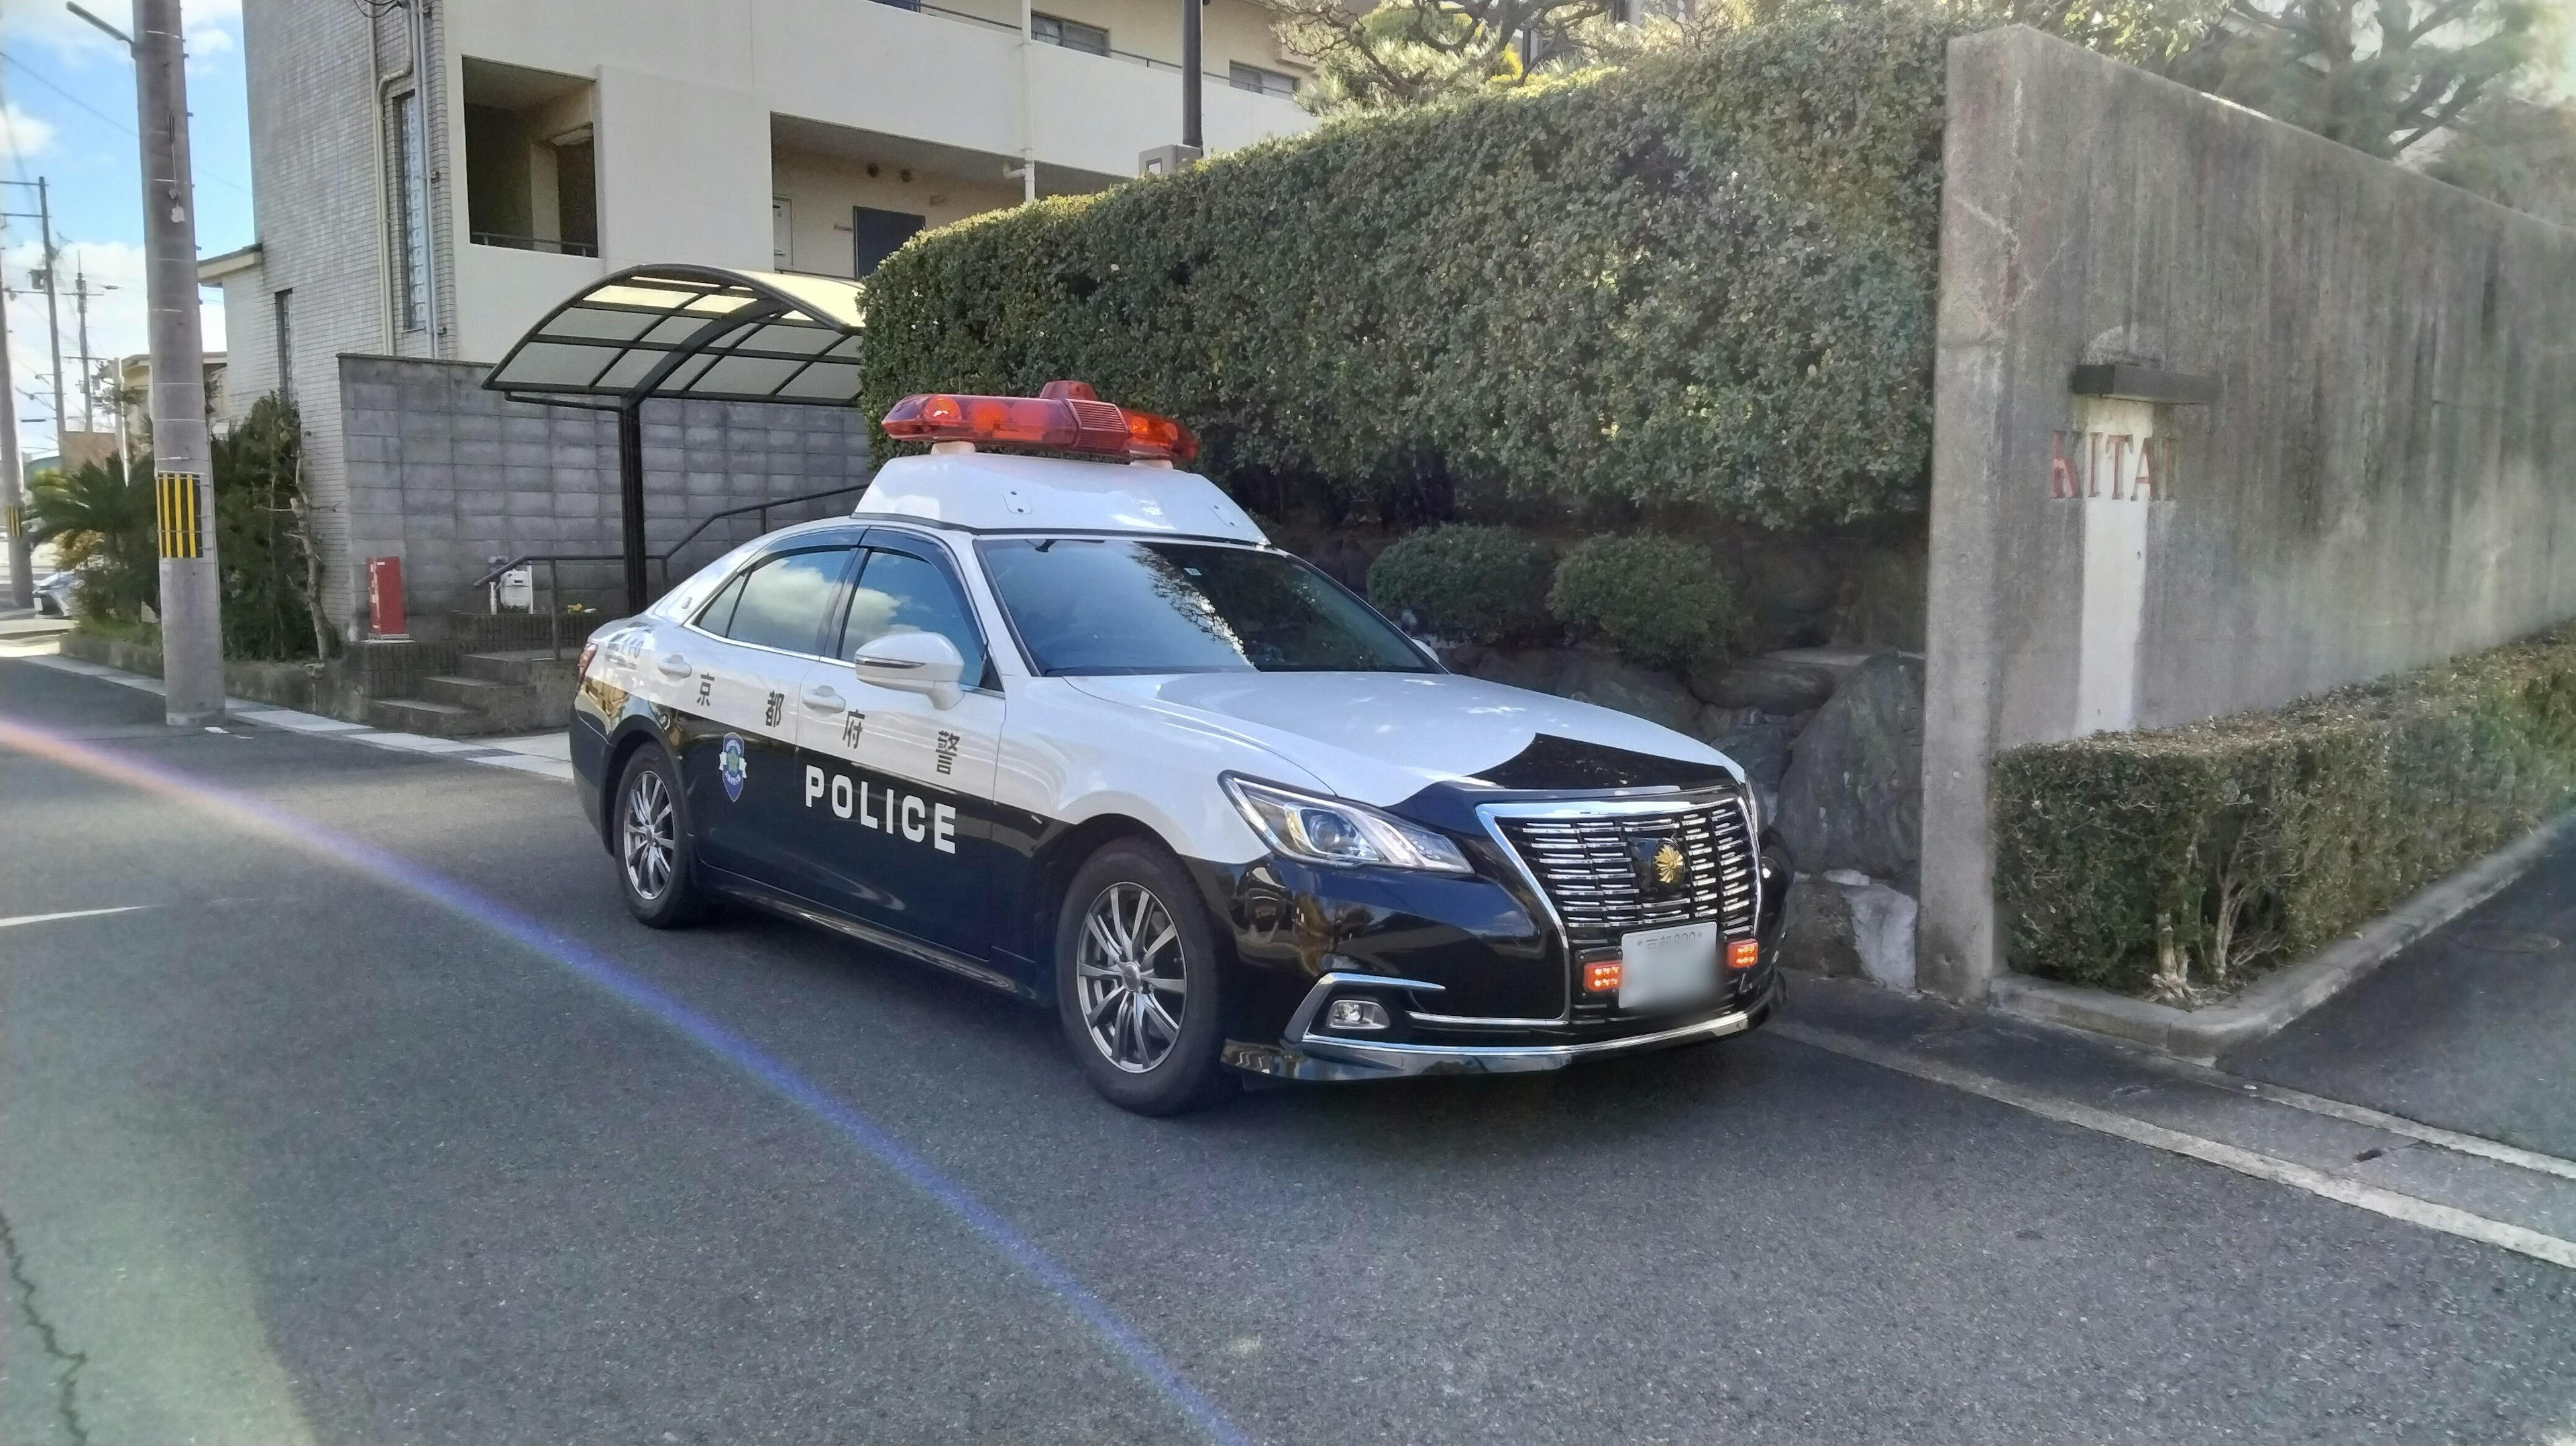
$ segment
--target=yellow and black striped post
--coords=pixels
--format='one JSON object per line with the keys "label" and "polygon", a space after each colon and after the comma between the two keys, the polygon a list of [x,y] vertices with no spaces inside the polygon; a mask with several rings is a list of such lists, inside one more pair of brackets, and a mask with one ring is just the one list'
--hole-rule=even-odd
{"label": "yellow and black striped post", "polygon": [[199,498],[199,479],[196,474],[180,472],[156,473],[159,555],[164,558],[194,559],[204,556],[204,533]]}
{"label": "yellow and black striped post", "polygon": [[23,508],[13,504],[0,509],[0,536],[15,539],[23,534]]}

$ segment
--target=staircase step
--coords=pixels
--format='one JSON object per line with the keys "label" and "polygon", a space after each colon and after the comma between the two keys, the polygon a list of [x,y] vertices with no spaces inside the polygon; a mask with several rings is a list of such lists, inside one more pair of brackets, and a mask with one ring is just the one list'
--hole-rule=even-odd
{"label": "staircase step", "polygon": [[535,686],[472,676],[440,675],[423,678],[419,695],[426,700],[492,714],[534,703],[541,690]]}
{"label": "staircase step", "polygon": [[510,730],[495,726],[492,717],[480,710],[418,698],[371,699],[367,705],[367,723],[379,729],[441,737],[472,736]]}
{"label": "staircase step", "polygon": [[568,696],[576,681],[578,644],[568,647],[560,660],[547,649],[519,650],[484,650],[464,654],[459,661],[465,676],[497,683],[558,690]]}

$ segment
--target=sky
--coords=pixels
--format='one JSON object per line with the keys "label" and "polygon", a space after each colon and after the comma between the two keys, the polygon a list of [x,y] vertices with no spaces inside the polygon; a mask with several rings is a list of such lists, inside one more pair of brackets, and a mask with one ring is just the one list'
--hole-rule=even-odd
{"label": "sky", "polygon": [[[72,290],[75,272],[85,273],[95,294],[89,305],[89,350],[94,359],[137,353],[147,346],[142,260],[141,183],[131,62],[116,42],[71,14],[60,0],[0,0],[0,178],[12,183],[48,179],[57,245],[63,249],[60,314],[67,408],[75,428],[81,425],[77,321]],[[187,75],[200,256],[216,255],[254,240],[239,0],[184,0],[189,56]],[[44,296],[29,287],[29,272],[41,263],[34,185],[0,185],[0,211],[19,213],[0,218],[0,284],[8,291],[7,314],[22,456],[55,451],[50,351]],[[203,292],[206,347],[224,347],[220,293]],[[129,0],[82,0],[86,7],[112,24],[131,30]]]}

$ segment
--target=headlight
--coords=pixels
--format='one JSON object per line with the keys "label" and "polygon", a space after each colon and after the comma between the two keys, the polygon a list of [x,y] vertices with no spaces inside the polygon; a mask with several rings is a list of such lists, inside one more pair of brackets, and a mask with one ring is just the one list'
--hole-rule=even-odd
{"label": "headlight", "polygon": [[1472,866],[1451,839],[1347,800],[1327,799],[1226,775],[1221,783],[1257,834],[1276,852],[1303,862],[1329,866],[1371,865],[1462,875],[1473,874]]}

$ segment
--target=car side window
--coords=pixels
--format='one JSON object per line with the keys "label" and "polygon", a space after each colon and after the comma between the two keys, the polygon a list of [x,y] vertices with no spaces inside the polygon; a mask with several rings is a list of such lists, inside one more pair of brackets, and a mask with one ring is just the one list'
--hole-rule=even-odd
{"label": "car side window", "polygon": [[842,661],[854,661],[863,645],[886,635],[903,632],[934,632],[950,639],[964,663],[960,676],[972,685],[985,677],[985,650],[962,597],[946,574],[929,562],[904,552],[869,549],[843,627],[838,654]]}
{"label": "car side window", "polygon": [[852,548],[837,547],[784,553],[762,560],[716,597],[700,620],[701,627],[739,642],[805,655],[815,654]]}
{"label": "car side window", "polygon": [[747,574],[737,574],[726,582],[693,620],[694,626],[719,636],[725,634],[742,591]]}

